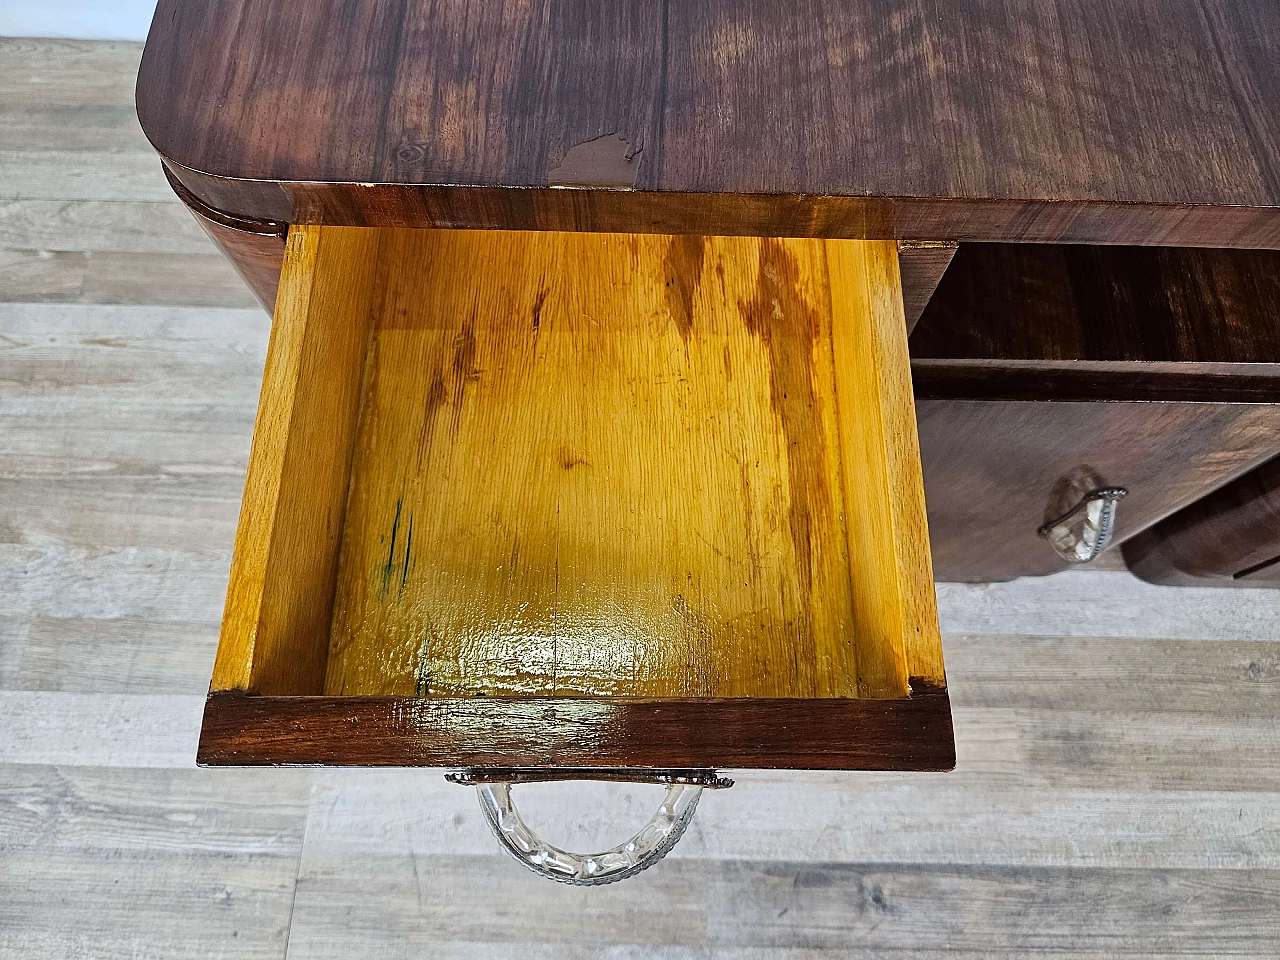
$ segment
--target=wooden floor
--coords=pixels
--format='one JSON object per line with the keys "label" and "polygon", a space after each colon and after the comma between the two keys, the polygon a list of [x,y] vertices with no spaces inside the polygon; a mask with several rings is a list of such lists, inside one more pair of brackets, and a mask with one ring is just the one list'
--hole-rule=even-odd
{"label": "wooden floor", "polygon": [[[734,790],[707,796],[687,837],[663,866],[615,887],[584,891],[540,881],[498,853],[470,793],[429,772],[195,770],[193,760],[202,699],[209,679],[269,322],[169,192],[133,116],[132,91],[139,45],[0,40],[0,683],[0,957],[9,958],[632,958],[1001,957],[1280,956],[1280,593],[1151,588],[1114,569],[992,586],[938,586],[959,751],[959,770],[949,775],[743,774]],[[555,839],[584,844],[616,839],[647,816],[653,788],[573,785],[528,788],[529,816]]]}

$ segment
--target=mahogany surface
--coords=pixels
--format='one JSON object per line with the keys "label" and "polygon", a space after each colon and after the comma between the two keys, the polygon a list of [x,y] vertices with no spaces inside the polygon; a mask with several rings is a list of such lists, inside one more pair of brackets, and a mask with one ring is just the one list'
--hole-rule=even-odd
{"label": "mahogany surface", "polygon": [[1068,566],[1036,532],[1041,525],[1066,512],[1088,491],[1117,484],[1130,492],[1117,509],[1114,543],[1118,543],[1266,460],[1280,449],[1280,405],[1176,402],[1064,402],[962,400],[918,400],[917,413],[934,572],[937,580],[987,582],[1052,573]]}
{"label": "mahogany surface", "polygon": [[207,698],[198,756],[201,765],[283,764],[464,766],[469,767],[697,767],[937,771],[955,767],[955,746],[947,691],[913,679],[911,697],[898,699],[685,699],[681,700],[568,698],[277,697],[215,692]]}
{"label": "mahogany surface", "polygon": [[192,194],[165,169],[170,184],[204,231],[229,261],[264,308],[270,313],[274,310],[284,255],[287,224],[233,217],[210,207]]}
{"label": "mahogany surface", "polygon": [[1277,458],[1172,516],[1124,544],[1124,556],[1129,567],[1137,576],[1155,583],[1210,586],[1280,586],[1280,458]]}
{"label": "mahogany surface", "polygon": [[1280,251],[1015,244],[962,244],[946,270],[910,339],[913,359],[981,360],[998,367],[1005,361],[1083,361],[1115,363],[1252,364],[1280,362]]}
{"label": "mahogany surface", "polygon": [[1268,0],[974,0],[945,5],[917,0],[810,0],[806,3],[636,0],[515,4],[472,0],[160,0],[137,83],[141,124],[176,176],[204,202],[237,215],[292,222],[740,234],[1280,247],[1280,6]]}
{"label": "mahogany surface", "polygon": [[1042,523],[1066,511],[1087,489],[1116,484],[1131,490],[1118,509],[1115,544],[1124,541],[1280,451],[1280,252],[1047,245],[963,244],[958,251],[910,339],[935,575],[942,580],[986,581],[1053,572],[1067,566],[1035,532]]}

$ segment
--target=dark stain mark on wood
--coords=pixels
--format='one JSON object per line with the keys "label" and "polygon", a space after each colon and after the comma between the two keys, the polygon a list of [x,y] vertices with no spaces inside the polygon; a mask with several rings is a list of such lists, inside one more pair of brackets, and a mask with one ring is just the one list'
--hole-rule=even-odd
{"label": "dark stain mark on wood", "polygon": [[397,499],[389,547],[388,556],[383,569],[380,590],[380,599],[386,597],[389,587],[395,562],[395,551],[402,508],[402,499]]}
{"label": "dark stain mark on wood", "polygon": [[565,470],[569,470],[580,465],[589,465],[588,461],[578,456],[567,446],[561,446],[557,452],[558,461],[561,468]]}
{"label": "dark stain mark on wood", "polygon": [[665,285],[665,298],[668,310],[683,340],[687,344],[694,320],[694,302],[701,280],[705,251],[705,240],[699,236],[677,236],[671,238],[664,261]]}
{"label": "dark stain mark on wood", "polygon": [[462,402],[467,382],[479,380],[480,372],[476,365],[478,351],[475,330],[475,316],[468,319],[454,341],[454,354],[452,362],[453,381],[451,426],[455,434],[459,430],[462,411]]}
{"label": "dark stain mark on wood", "polygon": [[455,380],[456,393],[460,395],[467,381],[478,379],[479,372],[476,366],[477,346],[474,317],[466,322],[454,341],[453,371]]}
{"label": "dark stain mark on wood", "polygon": [[629,143],[615,132],[575,145],[566,152],[562,160],[548,173],[548,184],[554,186],[606,187],[634,189],[640,167],[639,159],[640,149],[632,150]]}
{"label": "dark stain mark on wood", "polygon": [[410,565],[412,542],[414,515],[410,514],[407,532],[406,543],[400,588],[401,592],[404,590]]}
{"label": "dark stain mark on wood", "polygon": [[443,375],[437,374],[430,382],[424,400],[424,413],[418,442],[417,473],[421,472],[423,462],[429,452],[435,423],[440,411],[447,404],[448,394]]}
{"label": "dark stain mark on wood", "polygon": [[535,339],[540,331],[541,316],[545,303],[550,290],[544,286],[540,290],[536,297],[532,310],[532,326]]}
{"label": "dark stain mark on wood", "polygon": [[767,346],[769,353],[771,403],[786,438],[790,495],[789,514],[790,534],[807,600],[812,584],[814,545],[829,542],[832,512],[824,482],[824,444],[820,404],[813,385],[811,363],[821,321],[799,290],[799,267],[793,255],[780,243],[768,238],[760,245],[758,282],[753,300],[739,304],[747,329]]}

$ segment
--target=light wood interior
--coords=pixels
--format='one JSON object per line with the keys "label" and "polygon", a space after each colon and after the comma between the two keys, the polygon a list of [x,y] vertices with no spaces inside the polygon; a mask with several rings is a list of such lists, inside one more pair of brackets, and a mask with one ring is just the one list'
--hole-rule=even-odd
{"label": "light wood interior", "polygon": [[891,242],[303,227],[290,231],[213,687],[275,694],[467,696],[556,695],[682,697],[901,697],[911,676],[943,683],[896,250]]}

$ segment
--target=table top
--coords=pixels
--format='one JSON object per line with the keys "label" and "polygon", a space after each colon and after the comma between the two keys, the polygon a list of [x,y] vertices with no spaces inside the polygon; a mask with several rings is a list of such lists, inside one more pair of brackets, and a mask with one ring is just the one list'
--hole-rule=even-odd
{"label": "table top", "polygon": [[307,222],[980,240],[1034,240],[1280,247],[1280,5],[1271,0],[682,0],[503,2],[487,0],[160,0],[138,79],[138,107],[144,130],[180,180],[206,203],[239,216]]}

